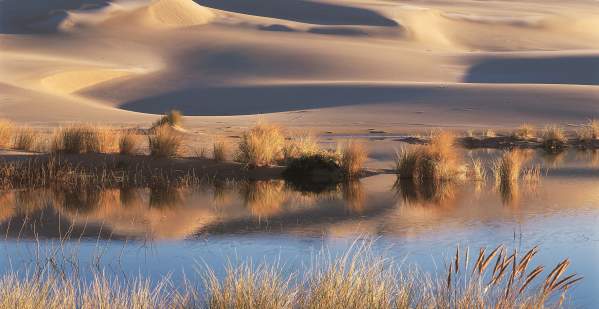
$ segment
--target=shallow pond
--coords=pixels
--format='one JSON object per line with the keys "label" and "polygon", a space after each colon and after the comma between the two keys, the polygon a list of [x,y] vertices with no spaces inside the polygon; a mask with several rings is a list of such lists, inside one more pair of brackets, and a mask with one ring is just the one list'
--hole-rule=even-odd
{"label": "shallow pond", "polygon": [[[567,256],[573,262],[570,271],[585,276],[583,282],[572,290],[573,304],[590,308],[599,303],[599,213],[599,154],[572,151],[561,155],[547,155],[531,152],[529,165],[540,164],[545,172],[538,183],[523,183],[507,192],[495,188],[492,180],[426,187],[397,183],[395,175],[383,174],[332,187],[320,188],[319,192],[298,191],[298,187],[280,180],[237,183],[221,183],[194,188],[122,188],[110,189],[80,188],[69,190],[36,189],[0,192],[0,230],[2,234],[0,264],[3,270],[19,270],[42,256],[52,255],[59,251],[65,256],[75,254],[81,262],[134,276],[141,273],[155,279],[168,275],[177,280],[204,263],[221,270],[228,261],[280,262],[290,271],[306,263],[324,248],[331,253],[343,252],[357,239],[374,239],[373,248],[380,253],[433,272],[444,268],[443,264],[458,246],[476,249],[501,244],[524,251],[536,245],[541,247],[535,262],[553,266]],[[371,166],[388,168],[391,158],[391,148],[372,145]],[[472,151],[464,154],[488,162],[499,155],[499,151]]]}

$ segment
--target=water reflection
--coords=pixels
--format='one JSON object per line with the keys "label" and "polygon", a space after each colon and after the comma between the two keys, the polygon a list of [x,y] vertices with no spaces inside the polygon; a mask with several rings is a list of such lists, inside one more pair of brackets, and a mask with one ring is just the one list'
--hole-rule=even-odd
{"label": "water reflection", "polygon": [[[455,201],[457,182],[451,181],[433,181],[435,180],[418,182],[410,179],[403,179],[397,178],[393,186],[397,198],[401,199],[405,205],[411,206],[430,207],[451,207],[452,202]],[[479,181],[474,183],[478,185]]]}

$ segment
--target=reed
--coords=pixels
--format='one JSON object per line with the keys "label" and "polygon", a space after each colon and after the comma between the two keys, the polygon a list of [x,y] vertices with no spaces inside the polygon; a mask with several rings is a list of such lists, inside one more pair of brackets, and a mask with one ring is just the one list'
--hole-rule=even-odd
{"label": "reed", "polygon": [[513,150],[506,152],[498,159],[494,162],[493,167],[493,173],[495,177],[495,181],[496,185],[500,185],[504,186],[518,182],[519,179],[522,172],[523,166],[526,158],[521,151],[517,150]]}
{"label": "reed", "polygon": [[227,144],[223,141],[215,141],[213,144],[213,160],[217,162],[222,162],[227,160],[228,150]]}
{"label": "reed", "polygon": [[14,127],[13,123],[7,120],[1,119],[0,120],[0,148],[8,148],[11,146],[10,144],[12,140],[12,135],[13,133]]}
{"label": "reed", "polygon": [[595,140],[599,139],[599,120],[595,119],[593,119],[588,121],[588,123],[581,128],[576,131],[576,136],[579,141],[585,143],[589,143]]}
{"label": "reed", "polygon": [[30,128],[25,127],[19,129],[16,134],[14,142],[14,148],[18,150],[31,151],[35,151],[40,149],[40,142],[41,138],[40,134],[36,131]]}
{"label": "reed", "polygon": [[340,166],[344,174],[348,178],[354,178],[360,174],[366,161],[368,157],[368,152],[363,144],[355,141],[348,141],[341,150]]}
{"label": "reed", "polygon": [[125,130],[121,135],[119,141],[119,153],[125,155],[133,155],[137,154],[140,150],[141,146],[141,137],[131,130]]}
{"label": "reed", "polygon": [[285,161],[287,162],[293,159],[297,159],[301,157],[308,157],[320,154],[322,151],[319,146],[316,137],[310,134],[302,134],[286,141],[285,145],[283,148],[283,156]]}
{"label": "reed", "polygon": [[543,148],[550,152],[555,152],[560,150],[566,147],[567,143],[567,137],[561,126],[555,125],[549,125],[544,128],[542,135],[542,144]]}

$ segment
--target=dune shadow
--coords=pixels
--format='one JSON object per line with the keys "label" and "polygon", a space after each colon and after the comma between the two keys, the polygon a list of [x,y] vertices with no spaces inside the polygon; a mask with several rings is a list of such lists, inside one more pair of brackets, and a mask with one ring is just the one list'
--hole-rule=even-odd
{"label": "dune shadow", "polygon": [[383,103],[402,101],[408,101],[417,104],[413,99],[438,95],[438,90],[429,88],[425,90],[420,87],[373,86],[339,85],[261,85],[259,86],[228,86],[200,87],[183,89],[124,103],[119,108],[133,111],[159,114],[174,108],[188,115],[236,115],[279,112],[318,108],[356,105],[360,104]]}
{"label": "dune shadow", "polygon": [[254,0],[250,1],[244,0],[193,0],[199,4],[208,7],[232,12],[294,21],[308,23],[326,25],[353,25],[376,26],[387,26],[389,27],[398,26],[397,22],[371,10],[360,8],[328,3],[322,3],[305,0]]}
{"label": "dune shadow", "polygon": [[42,1],[32,0],[4,0],[0,2],[0,33],[5,34],[20,34],[55,31],[57,27],[63,19],[67,17],[66,10],[74,10],[97,9],[109,5],[111,1],[105,0],[46,0]]}
{"label": "dune shadow", "polygon": [[351,28],[335,27],[314,27],[310,29],[309,28],[308,32],[316,34],[329,35],[352,36],[356,37],[359,36],[368,36],[369,34],[365,31],[358,29]]}
{"label": "dune shadow", "polygon": [[559,57],[548,57],[530,58],[526,57],[518,58],[490,59],[484,60],[470,67],[465,76],[464,82],[473,83],[517,83],[540,84],[567,84],[590,85],[599,85],[599,56],[561,56]]}

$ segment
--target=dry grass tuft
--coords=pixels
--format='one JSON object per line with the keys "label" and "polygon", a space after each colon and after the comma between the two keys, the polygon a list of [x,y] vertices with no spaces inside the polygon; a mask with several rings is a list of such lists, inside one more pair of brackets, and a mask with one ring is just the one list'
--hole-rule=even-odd
{"label": "dry grass tuft", "polygon": [[395,160],[396,170],[400,178],[408,179],[412,179],[416,182],[453,180],[463,178],[465,170],[458,157],[454,147],[455,143],[455,137],[452,133],[442,132],[432,137],[430,145],[404,149],[396,154]]}
{"label": "dry grass tuft", "polygon": [[272,266],[265,266],[264,264],[254,268],[251,264],[243,264],[235,267],[228,265],[224,278],[221,281],[212,270],[208,269],[207,273],[204,277],[204,282],[207,293],[207,307],[213,309],[250,308],[276,309],[293,308],[293,304],[295,299],[295,290],[290,285],[290,278],[285,278],[281,275],[281,271],[276,265]]}
{"label": "dry grass tuft", "polygon": [[283,130],[279,126],[270,124],[259,123],[249,130],[243,133],[239,146],[239,150],[236,156],[236,160],[254,167],[267,166],[274,164],[283,158],[283,149],[285,145],[285,138],[283,134]]}
{"label": "dry grass tuft", "polygon": [[594,119],[590,120],[589,120],[587,124],[576,132],[577,138],[579,141],[587,143],[599,139],[599,120]]}
{"label": "dry grass tuft", "polygon": [[10,144],[12,140],[13,128],[13,123],[7,120],[0,119],[0,148],[8,148],[11,146]]}
{"label": "dry grass tuft", "polygon": [[307,157],[316,155],[321,153],[322,151],[319,146],[316,137],[310,134],[302,134],[286,142],[283,148],[283,156],[286,161],[303,157]]}
{"label": "dry grass tuft", "polygon": [[348,141],[341,150],[340,162],[340,166],[343,172],[348,178],[352,178],[359,175],[362,170],[365,163],[368,157],[368,152],[363,144],[355,141]]}
{"label": "dry grass tuft", "polygon": [[519,179],[522,172],[523,165],[526,159],[524,155],[521,151],[517,150],[513,150],[506,152],[498,159],[494,162],[493,167],[493,173],[495,177],[495,181],[496,185],[501,186],[507,186],[511,184],[517,183]]}
{"label": "dry grass tuft", "polygon": [[557,125],[551,125],[545,127],[542,134],[543,146],[547,151],[553,152],[558,151],[562,149],[566,146],[567,142],[567,137],[561,126]]}
{"label": "dry grass tuft", "polygon": [[512,138],[518,140],[529,140],[535,138],[535,129],[532,125],[524,123],[519,127],[512,133]]}
{"label": "dry grass tuft", "polygon": [[119,139],[115,137],[115,132],[109,128],[96,126],[87,124],[79,124],[55,130],[52,148],[52,152],[63,152],[76,154],[93,153],[107,153],[115,151]]}
{"label": "dry grass tuft", "polygon": [[177,110],[172,110],[163,116],[157,121],[153,123],[152,128],[155,128],[167,125],[173,127],[181,127],[182,125],[183,120],[183,116],[181,112]]}
{"label": "dry grass tuft", "polygon": [[121,135],[119,141],[119,153],[126,155],[134,155],[138,153],[140,149],[141,137],[131,130],[125,130]]}
{"label": "dry grass tuft", "polygon": [[40,145],[41,137],[39,133],[34,130],[30,128],[20,128],[17,132],[14,143],[14,148],[18,150],[31,151],[35,151],[40,149]]}
{"label": "dry grass tuft", "polygon": [[487,129],[483,132],[482,137],[485,138],[493,138],[497,137],[497,135],[495,131],[491,129]]}
{"label": "dry grass tuft", "polygon": [[228,149],[227,144],[223,141],[215,141],[213,144],[213,160],[217,162],[222,162],[227,160]]}
{"label": "dry grass tuft", "polygon": [[308,289],[301,299],[300,308],[319,309],[329,308],[333,309],[366,308],[392,308],[398,285],[397,278],[397,272],[393,268],[388,266],[384,258],[370,254],[369,249],[365,246],[358,246],[357,248],[353,248],[344,255],[340,257],[317,262],[307,283]]}
{"label": "dry grass tuft", "polygon": [[181,135],[168,126],[159,126],[153,130],[152,134],[148,136],[148,139],[150,151],[150,155],[156,157],[173,157],[178,155],[182,141]]}

